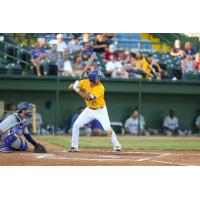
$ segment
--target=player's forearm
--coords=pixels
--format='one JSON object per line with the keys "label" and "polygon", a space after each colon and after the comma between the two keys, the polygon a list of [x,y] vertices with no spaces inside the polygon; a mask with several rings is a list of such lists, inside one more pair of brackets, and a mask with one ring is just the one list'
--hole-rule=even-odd
{"label": "player's forearm", "polygon": [[34,140],[30,134],[24,134],[24,136],[28,142],[29,142],[34,146],[36,146],[37,142]]}
{"label": "player's forearm", "polygon": [[90,98],[89,94],[85,93],[83,93],[83,92],[79,90],[77,93],[80,95],[78,96],[80,96],[84,99],[89,99]]}

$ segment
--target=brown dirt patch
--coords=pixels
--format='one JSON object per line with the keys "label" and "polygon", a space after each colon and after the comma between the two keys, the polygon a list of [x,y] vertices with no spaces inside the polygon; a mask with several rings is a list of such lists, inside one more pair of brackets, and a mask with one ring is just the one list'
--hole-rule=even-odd
{"label": "brown dirt patch", "polygon": [[37,154],[33,153],[33,147],[27,152],[15,152],[6,154],[4,153],[0,153],[0,165],[3,166],[190,166],[188,165],[199,166],[200,164],[200,151],[174,151],[168,150],[164,151],[158,150],[133,150],[127,149],[123,150],[123,155],[116,155],[112,149],[83,148],[79,152],[73,153],[69,153],[67,149],[42,141],[42,143],[46,146],[48,150],[48,154]]}

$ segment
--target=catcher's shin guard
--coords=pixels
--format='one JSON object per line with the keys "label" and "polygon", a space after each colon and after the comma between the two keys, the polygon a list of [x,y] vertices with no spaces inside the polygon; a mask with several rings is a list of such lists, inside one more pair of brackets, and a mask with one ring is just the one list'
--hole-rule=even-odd
{"label": "catcher's shin guard", "polygon": [[18,138],[13,134],[11,134],[7,136],[6,137],[3,141],[2,146],[3,149],[3,147],[10,148],[11,144],[17,140]]}
{"label": "catcher's shin guard", "polygon": [[19,150],[23,151],[27,151],[28,149],[28,143],[20,138],[21,142],[20,149]]}
{"label": "catcher's shin guard", "polygon": [[1,147],[0,150],[0,152],[7,153],[8,153],[12,152],[11,148],[7,147]]}

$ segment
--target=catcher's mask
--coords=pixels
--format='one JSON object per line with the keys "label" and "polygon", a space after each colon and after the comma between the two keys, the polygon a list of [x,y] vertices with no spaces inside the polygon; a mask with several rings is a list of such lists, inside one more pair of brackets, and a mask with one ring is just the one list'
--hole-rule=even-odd
{"label": "catcher's mask", "polygon": [[18,113],[22,111],[23,110],[24,110],[28,111],[26,115],[26,117],[27,117],[31,118],[32,116],[32,104],[27,102],[22,102],[18,104],[17,107],[17,111]]}

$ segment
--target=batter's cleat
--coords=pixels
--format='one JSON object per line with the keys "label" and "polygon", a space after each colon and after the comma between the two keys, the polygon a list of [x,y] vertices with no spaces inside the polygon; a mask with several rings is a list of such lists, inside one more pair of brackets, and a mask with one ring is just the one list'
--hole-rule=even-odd
{"label": "batter's cleat", "polygon": [[0,152],[5,153],[9,153],[13,151],[8,147],[1,147],[0,150]]}
{"label": "batter's cleat", "polygon": [[79,150],[77,148],[73,147],[72,146],[69,150],[69,152],[77,152]]}
{"label": "batter's cleat", "polygon": [[115,149],[115,153],[118,155],[122,155],[122,151],[120,147],[116,147]]}

